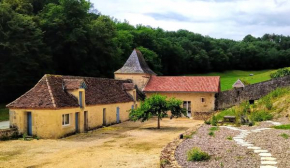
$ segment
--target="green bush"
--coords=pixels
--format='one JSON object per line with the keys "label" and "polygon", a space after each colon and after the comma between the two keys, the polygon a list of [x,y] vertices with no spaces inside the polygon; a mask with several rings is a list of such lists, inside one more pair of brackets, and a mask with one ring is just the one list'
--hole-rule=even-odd
{"label": "green bush", "polygon": [[290,70],[287,68],[282,68],[280,69],[279,69],[275,72],[270,74],[270,77],[273,78],[277,78],[285,76],[290,75]]}
{"label": "green bush", "polygon": [[210,157],[207,153],[196,147],[187,152],[187,160],[190,161],[200,161],[209,160],[210,158]]}
{"label": "green bush", "polygon": [[233,140],[232,136],[230,136],[226,138],[229,140]]}
{"label": "green bush", "polygon": [[216,117],[217,116],[213,116],[211,122],[211,123],[213,126],[217,126],[218,121]]}
{"label": "green bush", "polygon": [[271,113],[264,111],[255,111],[257,112],[252,112],[250,116],[252,122],[253,121],[259,121],[257,122],[261,121],[264,121],[273,119],[273,115]]}
{"label": "green bush", "polygon": [[215,135],[213,131],[210,131],[208,134],[208,135],[213,136]]}

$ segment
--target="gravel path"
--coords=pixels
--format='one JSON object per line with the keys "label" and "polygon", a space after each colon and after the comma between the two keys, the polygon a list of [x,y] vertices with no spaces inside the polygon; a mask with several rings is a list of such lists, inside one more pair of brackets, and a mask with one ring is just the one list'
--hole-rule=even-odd
{"label": "gravel path", "polygon": [[[286,124],[290,122],[285,120],[281,120],[278,122],[261,122],[258,126],[250,127],[246,126],[236,127],[227,126],[219,127],[219,130],[215,132],[214,138],[208,135],[211,126],[203,125],[192,138],[184,141],[176,150],[175,156],[179,164],[183,167],[218,168],[218,167],[239,168],[250,168],[283,167],[285,168],[290,167],[290,140],[282,137],[281,134],[284,133],[290,135],[290,130],[282,130],[270,129],[271,126],[280,124],[279,122]],[[208,161],[198,162],[190,162],[186,160],[187,158],[186,152],[194,147],[198,147],[210,154],[212,158]],[[233,137],[233,140],[228,140],[227,137]]]}

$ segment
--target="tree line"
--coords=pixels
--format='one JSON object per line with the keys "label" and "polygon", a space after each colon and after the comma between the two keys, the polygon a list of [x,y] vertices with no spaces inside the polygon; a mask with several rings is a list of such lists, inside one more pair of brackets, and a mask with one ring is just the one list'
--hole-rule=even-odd
{"label": "tree line", "polygon": [[228,39],[218,39],[185,30],[171,31],[166,31],[160,28],[154,28],[142,25],[133,26],[126,21],[120,21],[104,15],[97,11],[97,4],[94,5],[85,0],[0,0],[0,102],[7,102],[14,99],[29,89],[45,74],[77,75],[82,76],[113,77],[113,72],[122,66],[134,48],[138,48],[143,54],[150,67],[160,75],[178,75],[198,73],[213,71],[221,71],[234,69],[249,70],[254,70],[286,67],[290,65],[290,37],[276,34],[269,34],[256,38],[250,35],[245,36],[241,42]]}

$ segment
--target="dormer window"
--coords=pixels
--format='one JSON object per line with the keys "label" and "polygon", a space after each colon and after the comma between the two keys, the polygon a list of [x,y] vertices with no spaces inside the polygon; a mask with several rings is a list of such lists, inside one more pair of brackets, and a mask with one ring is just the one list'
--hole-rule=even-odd
{"label": "dormer window", "polygon": [[82,91],[79,91],[79,104],[82,109],[83,107],[83,95]]}

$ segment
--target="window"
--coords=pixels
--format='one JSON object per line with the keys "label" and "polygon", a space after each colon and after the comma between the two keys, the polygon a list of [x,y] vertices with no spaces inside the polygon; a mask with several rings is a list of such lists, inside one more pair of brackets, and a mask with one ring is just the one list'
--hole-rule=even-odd
{"label": "window", "polygon": [[70,114],[63,114],[62,117],[62,124],[63,126],[71,124],[70,123]]}
{"label": "window", "polygon": [[205,102],[205,98],[201,98],[201,102],[204,103]]}

